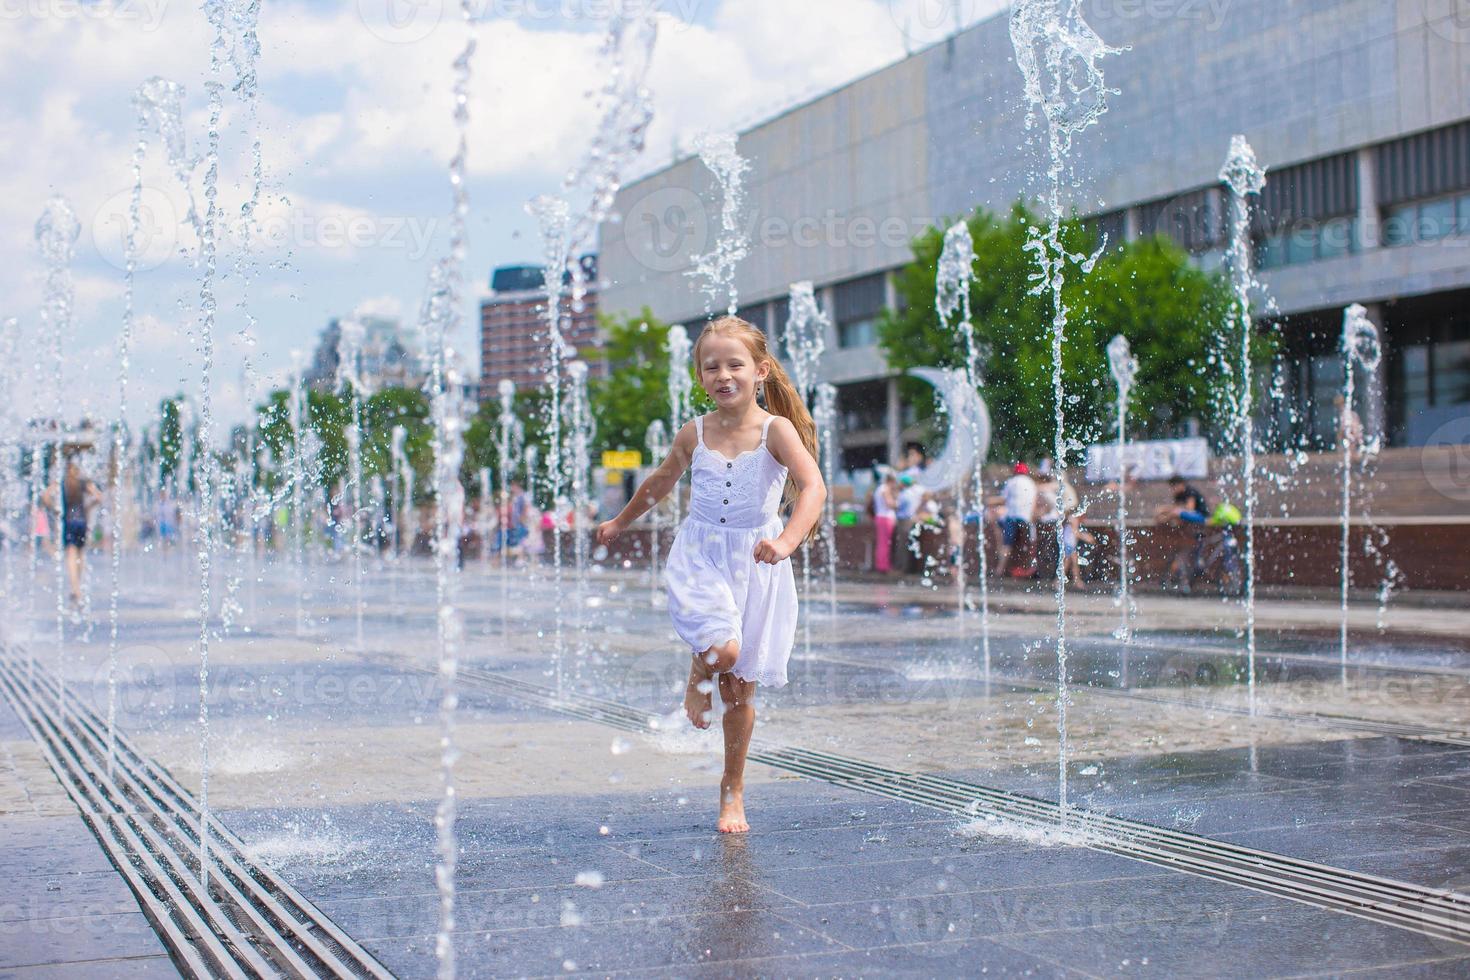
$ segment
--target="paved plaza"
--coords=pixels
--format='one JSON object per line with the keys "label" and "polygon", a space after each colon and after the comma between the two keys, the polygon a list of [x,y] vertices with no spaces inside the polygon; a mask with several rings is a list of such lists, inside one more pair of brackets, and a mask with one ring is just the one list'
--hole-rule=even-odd
{"label": "paved plaza", "polygon": [[[985,975],[1463,975],[1470,965],[1464,892],[1470,889],[1470,614],[1450,607],[1390,606],[1380,632],[1375,607],[1353,608],[1345,686],[1332,604],[1296,598],[1261,601],[1255,713],[1243,678],[1238,604],[1141,595],[1134,637],[1117,637],[1118,611],[1109,595],[1072,596],[1069,624],[1068,819],[1059,819],[1055,607],[1049,593],[995,593],[985,644],[979,610],[958,611],[952,593],[907,584],[815,583],[789,686],[764,697],[746,796],[753,832],[727,837],[713,832],[721,744],[674,714],[686,664],[646,571],[595,571],[580,589],[566,570],[558,602],[552,573],[469,563],[461,586],[466,629],[456,736],[459,798],[456,949],[462,975],[924,976]],[[208,804],[245,862],[267,869],[393,976],[435,974],[435,807],[440,793],[434,573],[426,562],[369,562],[359,649],[350,562],[274,568],[226,593],[239,610],[210,648]],[[0,976],[172,976],[169,949],[64,784],[37,734],[91,719],[102,733],[108,705],[108,598],[93,591],[90,618],[65,619],[59,664],[54,605],[41,587],[8,612],[0,740],[0,830],[7,881]],[[137,557],[120,601],[115,728],[135,759],[198,800],[201,788],[197,598],[183,555]],[[75,707],[50,730],[42,694],[64,686]],[[1413,927],[1426,902],[1439,904],[1444,929]],[[1354,915],[1353,888],[1380,896]]]}

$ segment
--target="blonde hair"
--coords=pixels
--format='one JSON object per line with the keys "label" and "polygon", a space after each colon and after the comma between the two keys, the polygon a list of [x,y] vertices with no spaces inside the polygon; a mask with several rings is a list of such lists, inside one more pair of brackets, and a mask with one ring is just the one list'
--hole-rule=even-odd
{"label": "blonde hair", "polygon": [[[715,320],[704,328],[695,343],[692,358],[697,371],[701,371],[700,348],[706,338],[715,335],[732,337],[745,345],[757,365],[763,362],[768,365],[768,374],[763,383],[766,410],[789,420],[794,426],[802,444],[815,461],[818,457],[818,443],[815,423],[801,396],[779,362],[770,351],[763,331],[740,317],[728,315]],[[799,495],[794,483],[788,476],[784,493],[784,504],[789,507]]]}

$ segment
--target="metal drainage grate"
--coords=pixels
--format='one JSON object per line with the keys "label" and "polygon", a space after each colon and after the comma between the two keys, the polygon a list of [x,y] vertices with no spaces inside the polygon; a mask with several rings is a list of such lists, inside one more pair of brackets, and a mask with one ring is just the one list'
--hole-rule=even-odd
{"label": "metal drainage grate", "polygon": [[[1234,884],[1269,894],[1470,946],[1470,894],[1426,887],[1307,861],[1070,806],[1064,816],[1055,802],[936,775],[901,771],[824,752],[765,744],[758,740],[752,743],[749,760],[808,778],[973,819],[994,818],[1068,834],[1079,845]],[[460,667],[461,681],[561,714],[631,732],[653,732],[653,717],[629,706],[581,694],[557,694],[553,689],[477,668]]]}
{"label": "metal drainage grate", "polygon": [[12,644],[0,659],[0,688],[44,752],[49,764],[134,894],[180,970],[199,978],[307,977],[392,978],[392,974],[290,885],[246,856],[243,843],[213,816],[208,817],[209,855],[207,883],[200,878],[199,809],[193,798],[165,770],[138,752],[122,734],[115,735],[113,763],[109,768],[106,724],[70,691],[63,695],[52,673],[35,661],[22,665]]}

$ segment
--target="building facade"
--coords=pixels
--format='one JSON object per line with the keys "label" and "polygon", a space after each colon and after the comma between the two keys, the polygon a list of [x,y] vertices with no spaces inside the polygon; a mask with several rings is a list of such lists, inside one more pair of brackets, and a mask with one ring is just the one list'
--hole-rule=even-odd
{"label": "building facade", "polygon": [[[363,328],[362,344],[359,358],[358,373],[368,388],[374,391],[390,387],[421,387],[426,376],[422,359],[401,321],[394,317],[365,315],[356,318]],[[322,329],[304,376],[307,385],[322,390],[331,390],[337,387],[342,333],[340,319],[333,319]]]}
{"label": "building facade", "polygon": [[[1282,345],[1274,379],[1291,409],[1272,430],[1305,446],[1330,444],[1334,434],[1331,395],[1343,376],[1337,348],[1343,305],[1362,302],[1384,335],[1385,358],[1360,412],[1391,444],[1418,445],[1470,427],[1470,31],[1450,5],[1411,0],[1236,0],[1228,5],[1083,3],[1084,14],[1106,42],[1125,49],[1102,62],[1112,94],[1106,115],[1073,143],[1075,165],[1068,206],[1115,240],[1153,234],[1173,236],[1203,266],[1221,262],[1225,210],[1218,175],[1233,134],[1245,134],[1269,172],[1253,234],[1262,285],[1274,304]],[[778,334],[790,283],[811,279],[833,320],[821,374],[839,387],[845,463],[851,468],[893,455],[909,417],[873,332],[877,315],[895,303],[893,272],[910,261],[912,238],[981,207],[1002,211],[1037,194],[1040,163],[1003,14],[740,134],[739,151],[752,162],[746,219],[752,250],[736,272],[743,316]],[[704,302],[687,273],[693,256],[710,250],[717,231],[720,196],[703,164],[690,157],[624,187],[616,201],[621,220],[601,227],[603,307],[618,314],[649,306],[658,317],[696,327],[704,321]]]}
{"label": "building facade", "polygon": [[[491,295],[481,303],[481,399],[494,398],[500,381],[509,379],[521,390],[545,387],[549,366],[545,313],[546,303],[543,269],[535,264],[499,267],[491,273]],[[598,265],[596,256],[583,256],[581,263],[588,291],[580,311],[573,310],[569,300],[564,301],[563,331],[567,344],[589,363],[591,377],[604,376],[607,366],[597,352],[602,340],[598,322]]]}

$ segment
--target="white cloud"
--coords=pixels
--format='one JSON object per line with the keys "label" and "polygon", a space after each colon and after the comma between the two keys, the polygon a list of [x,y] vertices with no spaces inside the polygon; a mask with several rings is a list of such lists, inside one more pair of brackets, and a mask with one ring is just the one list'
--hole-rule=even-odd
{"label": "white cloud", "polygon": [[[442,252],[449,190],[445,167],[456,140],[450,109],[451,63],[464,40],[450,0],[433,0],[415,7],[434,22],[410,43],[371,17],[374,2],[327,6],[300,0],[280,0],[262,5],[259,122],[268,185],[257,215],[279,235],[256,246],[259,277],[250,291],[250,311],[258,320],[257,369],[264,378],[284,378],[291,348],[310,350],[325,319],[353,309],[415,318],[428,264]],[[0,195],[0,295],[10,311],[31,322],[41,299],[41,271],[30,231],[47,195],[64,191],[85,227],[76,260],[75,376],[96,412],[115,404],[115,345],[121,317],[121,221],[127,212],[135,122],[129,101],[141,80],[156,74],[184,83],[190,154],[203,154],[210,29],[197,6],[146,0],[105,1],[87,16],[61,17],[59,4],[27,4],[25,16],[0,20],[0,157],[6,169],[8,194]],[[699,132],[740,127],[898,58],[949,30],[955,8],[965,24],[1004,5],[1000,0],[668,0],[649,79],[657,111],[641,171]],[[469,169],[472,206],[466,295],[478,299],[491,265],[535,258],[540,249],[522,205],[533,194],[556,189],[565,170],[583,154],[594,125],[600,31],[594,24],[503,17],[481,23],[472,87]],[[134,377],[137,407],[197,383],[198,363],[191,331],[198,318],[197,240],[181,222],[189,201],[152,145],[144,167],[146,249],[138,282]],[[231,237],[222,233],[217,350],[220,412],[244,412],[237,333],[244,320]],[[223,225],[233,224],[249,191],[250,162],[241,106],[227,92],[222,127],[219,203]],[[486,13],[606,8],[600,0],[513,3],[485,0]],[[202,165],[194,171],[192,191],[202,204]]]}

